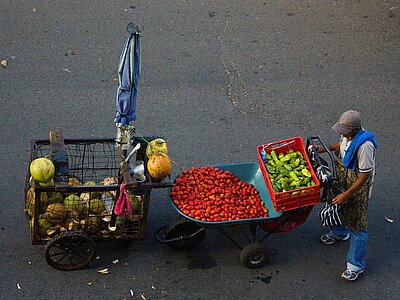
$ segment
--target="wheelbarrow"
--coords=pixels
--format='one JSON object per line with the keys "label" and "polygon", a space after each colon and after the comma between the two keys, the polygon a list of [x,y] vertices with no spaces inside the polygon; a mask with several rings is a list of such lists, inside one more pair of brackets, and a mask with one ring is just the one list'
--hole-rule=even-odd
{"label": "wheelbarrow", "polygon": [[[186,251],[190,250],[201,243],[205,237],[207,229],[217,229],[235,245],[240,251],[240,261],[242,265],[248,268],[257,268],[265,265],[268,261],[270,257],[270,250],[261,243],[270,235],[274,233],[287,232],[292,230],[305,222],[311,211],[314,205],[283,212],[277,212],[274,208],[269,192],[266,185],[258,162],[244,162],[246,163],[216,165],[215,167],[224,171],[230,171],[241,180],[254,186],[258,191],[260,197],[268,211],[268,217],[264,218],[256,218],[215,222],[207,222],[196,219],[184,214],[175,204],[170,195],[169,198],[172,206],[178,213],[180,217],[168,225],[157,230],[155,234],[156,240],[162,243],[166,243],[170,247],[175,250],[182,251]],[[241,242],[231,233],[227,229],[230,227],[235,227],[244,231],[247,240],[245,244]]]}

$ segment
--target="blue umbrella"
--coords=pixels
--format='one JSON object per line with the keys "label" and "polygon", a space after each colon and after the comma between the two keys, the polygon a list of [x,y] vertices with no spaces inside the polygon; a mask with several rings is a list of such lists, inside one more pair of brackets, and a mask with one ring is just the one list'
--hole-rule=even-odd
{"label": "blue umbrella", "polygon": [[141,60],[140,33],[141,27],[130,22],[127,27],[129,35],[126,40],[120,58],[118,68],[118,86],[116,96],[116,112],[115,123],[120,124],[123,128],[132,121],[136,120],[136,112],[137,86],[140,78]]}

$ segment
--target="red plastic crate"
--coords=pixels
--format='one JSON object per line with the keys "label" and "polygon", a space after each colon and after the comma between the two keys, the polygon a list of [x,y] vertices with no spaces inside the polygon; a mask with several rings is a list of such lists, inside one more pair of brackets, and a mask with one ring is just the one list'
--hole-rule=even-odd
{"label": "red plastic crate", "polygon": [[[301,137],[295,137],[258,146],[257,149],[258,157],[260,168],[268,189],[274,208],[277,212],[281,212],[295,209],[320,203],[320,183],[312,167],[304,147],[303,141]],[[310,187],[300,188],[284,192],[276,193],[272,186],[268,173],[261,156],[260,152],[263,148],[268,155],[273,149],[278,154],[282,153],[286,154],[289,150],[300,151],[307,163],[308,169],[312,175],[312,179],[315,183],[315,185]]]}

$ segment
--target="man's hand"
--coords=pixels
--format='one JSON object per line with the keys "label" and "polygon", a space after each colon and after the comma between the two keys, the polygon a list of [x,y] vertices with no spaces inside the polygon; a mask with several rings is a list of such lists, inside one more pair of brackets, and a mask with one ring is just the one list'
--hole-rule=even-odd
{"label": "man's hand", "polygon": [[332,200],[332,204],[343,204],[348,201],[351,197],[368,179],[372,174],[372,170],[371,172],[361,173],[360,175],[350,188],[345,192],[338,195]]}
{"label": "man's hand", "polygon": [[332,200],[332,204],[342,204],[347,202],[350,197],[350,196],[347,192],[343,192],[345,193],[342,193],[338,195]]}

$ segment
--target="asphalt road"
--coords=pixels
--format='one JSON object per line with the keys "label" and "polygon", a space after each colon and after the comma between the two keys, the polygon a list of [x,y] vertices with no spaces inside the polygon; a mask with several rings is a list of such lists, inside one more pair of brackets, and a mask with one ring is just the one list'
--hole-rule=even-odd
{"label": "asphalt road", "polygon": [[[141,299],[141,292],[148,299],[358,299],[394,299],[398,297],[400,259],[398,234],[400,227],[398,180],[400,55],[400,0],[372,1],[211,1],[4,1],[0,3],[0,58],[9,63],[0,69],[0,160],[2,184],[0,199],[0,299],[7,299],[107,299]],[[98,244],[98,258],[88,270],[61,272],[49,267],[44,258],[44,247],[31,245],[24,209],[24,182],[28,165],[29,141],[33,138],[47,138],[50,129],[61,129],[66,137],[115,137],[113,121],[117,63],[126,35],[125,27],[130,20],[142,25],[142,76],[139,87],[137,128],[140,135],[161,135],[167,138],[171,158],[183,167],[256,161],[256,145],[295,136],[321,135],[329,144],[337,139],[330,127],[346,109],[357,109],[362,112],[365,128],[375,132],[379,143],[377,176],[369,211],[369,244],[366,274],[356,282],[348,283],[339,278],[345,268],[346,242],[325,247],[319,243],[319,236],[325,232],[317,217],[318,205],[303,225],[288,233],[272,235],[264,242],[273,254],[268,266],[252,270],[241,267],[238,249],[218,231],[210,229],[201,245],[190,252],[174,252],[153,238],[154,231],[176,219],[177,214],[168,202],[167,190],[155,190],[152,195],[145,240],[128,245],[117,242]],[[111,274],[101,275],[96,270],[108,267]],[[173,175],[180,174],[180,169],[174,166]]]}

